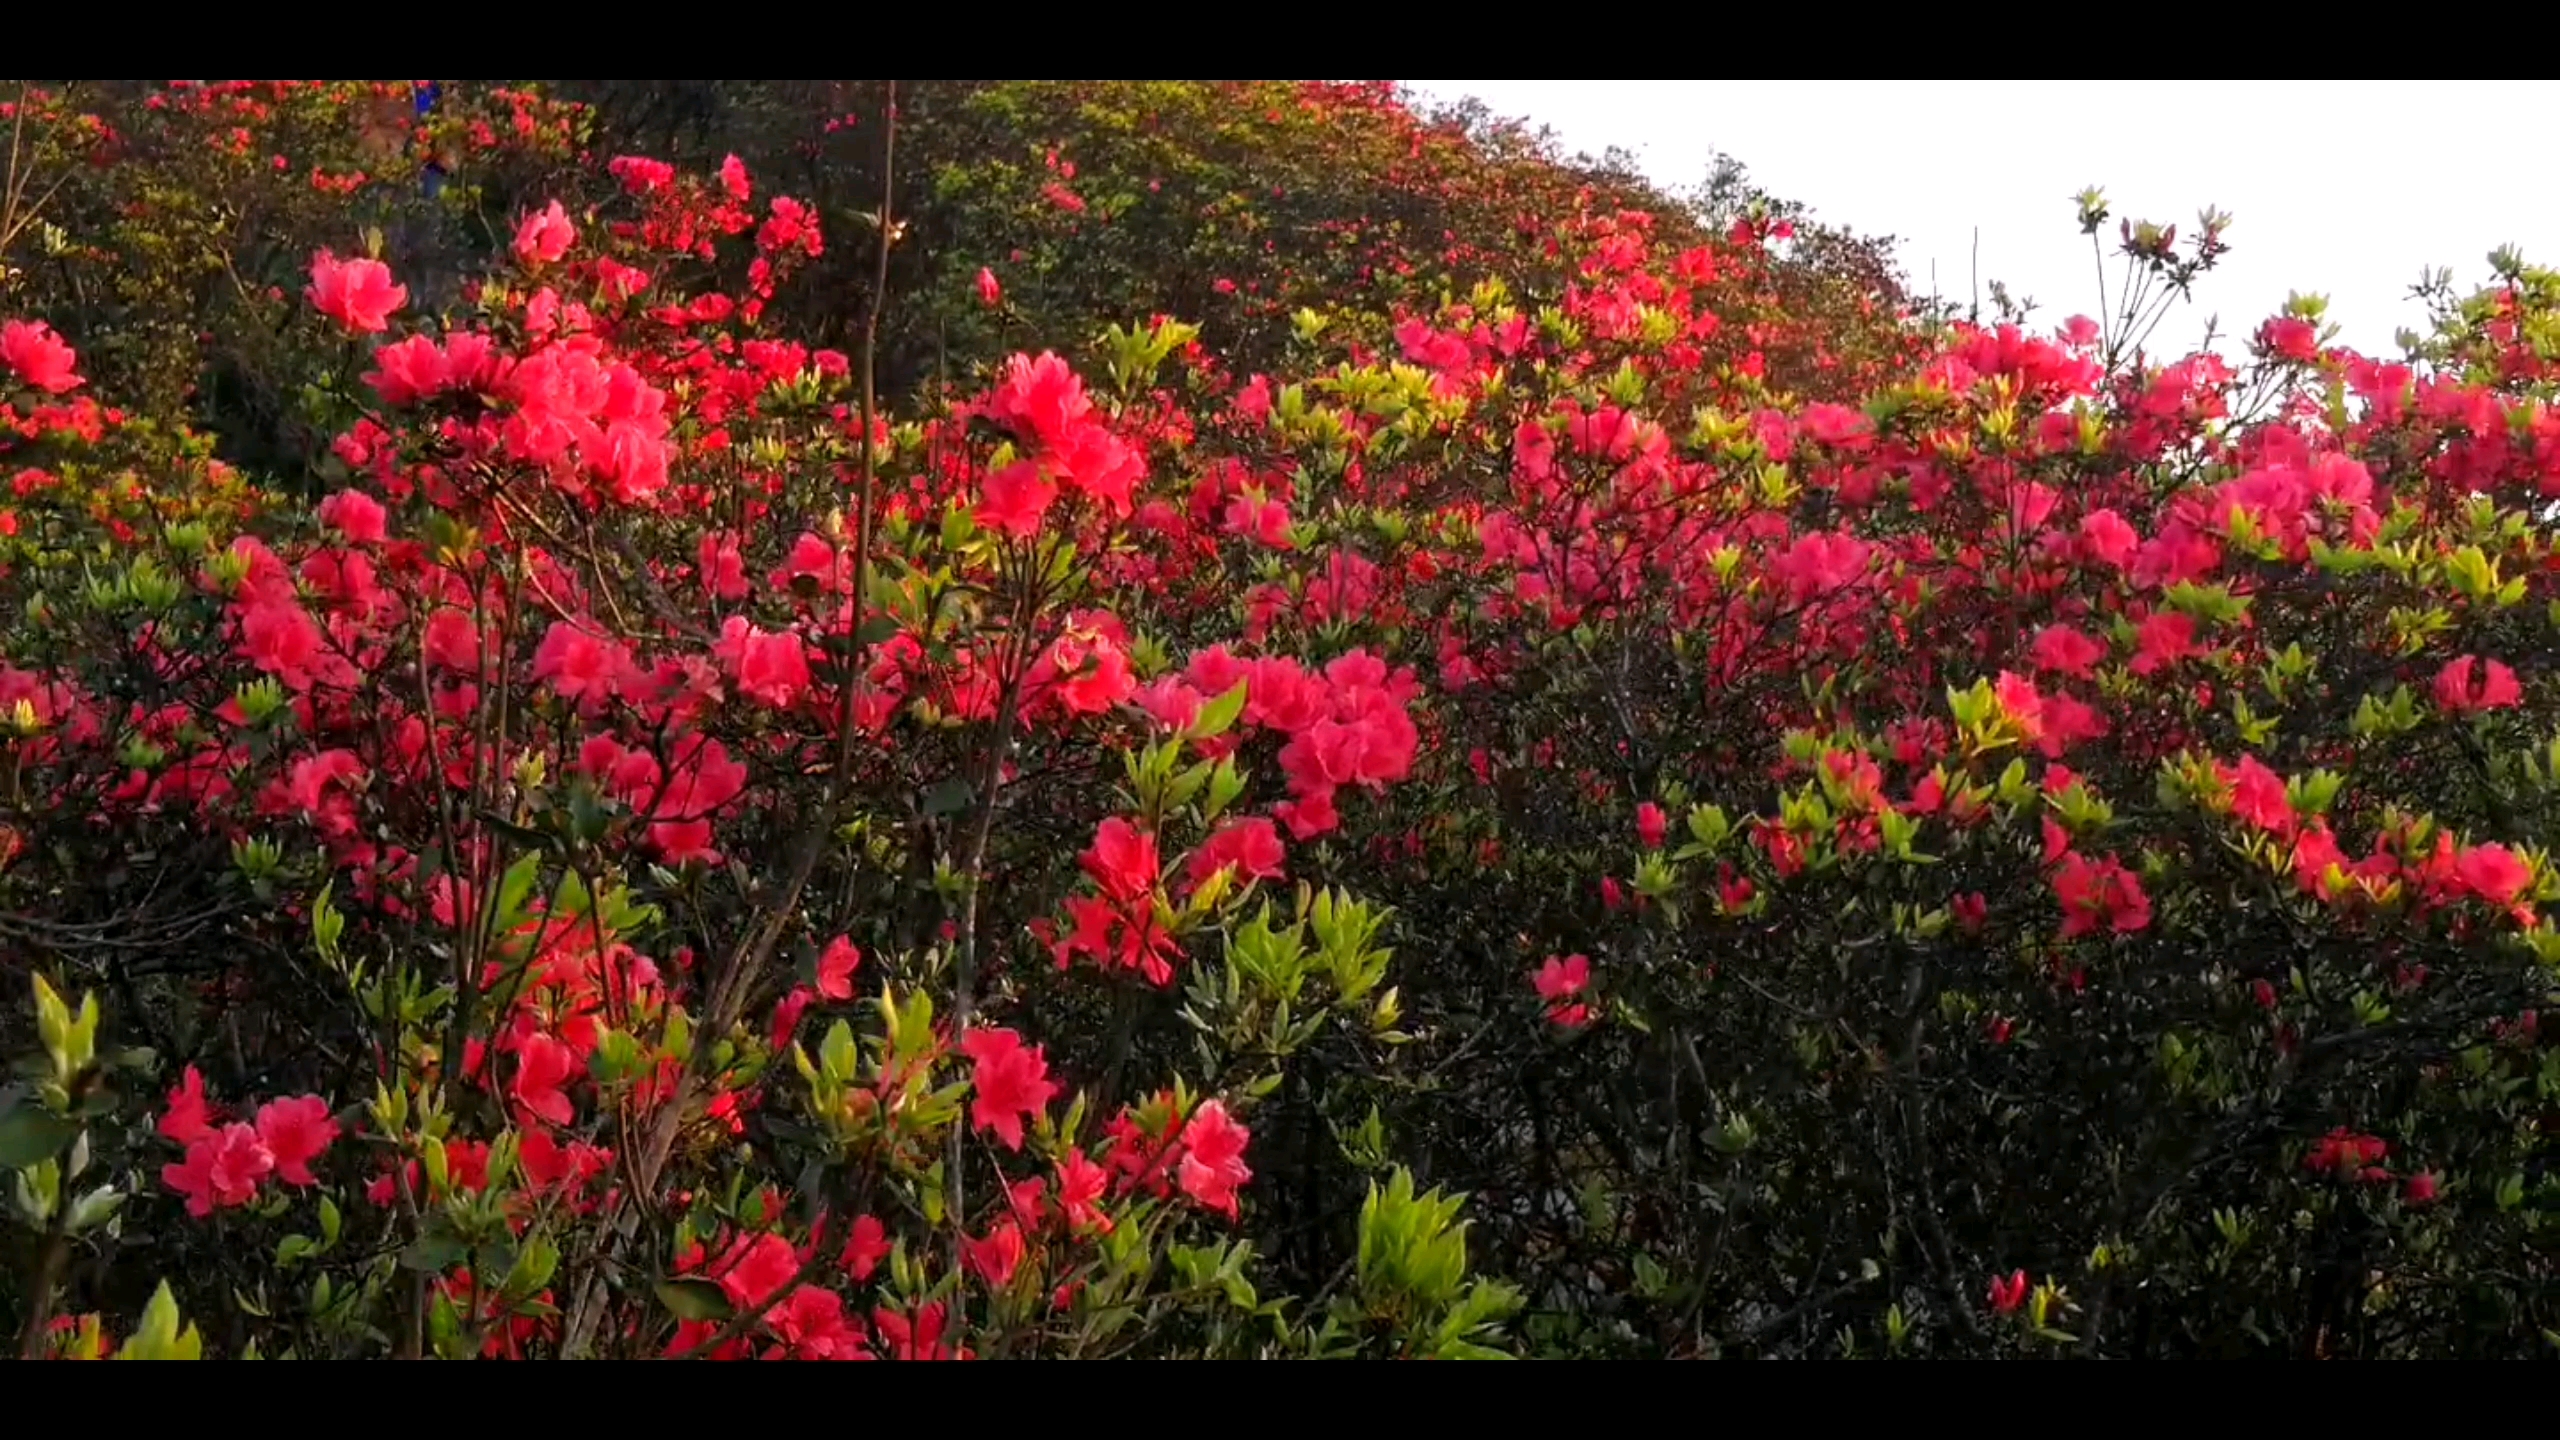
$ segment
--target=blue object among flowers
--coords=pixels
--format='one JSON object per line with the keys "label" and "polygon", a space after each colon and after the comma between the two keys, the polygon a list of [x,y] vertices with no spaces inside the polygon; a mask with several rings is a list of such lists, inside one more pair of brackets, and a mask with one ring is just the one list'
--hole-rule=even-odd
{"label": "blue object among flowers", "polygon": [[[441,81],[422,81],[416,83],[415,100],[415,113],[422,120],[429,115],[441,97],[442,91]],[[422,181],[423,193],[430,199],[435,198],[440,192],[445,180],[445,169],[431,157],[423,170]]]}

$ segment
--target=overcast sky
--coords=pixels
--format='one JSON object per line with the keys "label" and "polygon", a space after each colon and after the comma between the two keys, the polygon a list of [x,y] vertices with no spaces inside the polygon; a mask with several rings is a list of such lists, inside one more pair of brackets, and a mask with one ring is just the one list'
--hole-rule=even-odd
{"label": "overcast sky", "polygon": [[2247,334],[2294,290],[2327,295],[2344,344],[2395,355],[2394,331],[2423,324],[2423,309],[2406,295],[2426,267],[2449,267],[2465,293],[2486,282],[2489,251],[2513,243],[2534,263],[2560,265],[2560,185],[2549,144],[2560,115],[2560,82],[2161,82],[1411,81],[1428,98],[1480,97],[1496,112],[1553,127],[1569,150],[1630,149],[1656,181],[1684,187],[1704,178],[1714,152],[1733,154],[1764,189],[1856,231],[1901,237],[1897,252],[1914,287],[1954,297],[1967,297],[1977,226],[1981,274],[2039,302],[2038,323],[2097,312],[2096,274],[2069,197],[2092,183],[2105,189],[2114,216],[2179,224],[2182,242],[2207,204],[2234,215],[2223,264],[2199,283],[2196,302],[2155,332],[2154,354],[2193,348],[2216,312],[2224,335]]}

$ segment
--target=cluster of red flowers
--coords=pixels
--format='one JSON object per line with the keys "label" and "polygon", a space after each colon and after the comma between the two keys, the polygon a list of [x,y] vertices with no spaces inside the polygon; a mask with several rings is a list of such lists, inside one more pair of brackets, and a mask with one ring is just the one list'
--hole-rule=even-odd
{"label": "cluster of red flowers", "polygon": [[1576,954],[1563,957],[1549,957],[1536,972],[1533,983],[1539,998],[1548,1004],[1548,1018],[1559,1027],[1577,1029],[1590,1023],[1592,1011],[1585,999],[1590,984],[1590,961],[1586,955]]}
{"label": "cluster of red flowers", "polygon": [[[1303,842],[1340,828],[1335,796],[1345,784],[1378,790],[1409,775],[1420,737],[1407,709],[1420,687],[1409,670],[1393,671],[1366,651],[1351,651],[1314,673],[1285,655],[1243,661],[1219,645],[1195,654],[1185,669],[1141,690],[1127,685],[1124,695],[1167,731],[1193,724],[1209,698],[1245,691],[1240,721],[1247,730],[1268,730],[1288,737],[1278,756],[1292,796],[1274,806],[1273,816]],[[1102,822],[1080,861],[1099,893],[1068,898],[1066,933],[1048,927],[1052,952],[1062,969],[1087,955],[1106,968],[1136,971],[1154,985],[1170,984],[1179,947],[1157,918],[1156,899],[1163,863],[1156,836],[1128,819],[1114,816]],[[1272,819],[1247,815],[1226,822],[1191,854],[1187,880],[1194,889],[1223,869],[1246,881],[1281,877],[1285,850]],[[1211,757],[1230,755],[1242,736],[1231,733],[1199,742]],[[1106,637],[1093,653],[1108,659],[1093,672],[1127,674]]]}
{"label": "cluster of red flowers", "polygon": [[1015,357],[983,406],[986,417],[1012,432],[1034,454],[989,474],[976,512],[979,523],[1018,540],[1037,534],[1061,486],[1115,519],[1130,515],[1135,487],[1144,475],[1144,461],[1099,420],[1078,376],[1053,353],[1035,358]]}
{"label": "cluster of red flowers", "polygon": [[60,395],[85,383],[76,372],[76,356],[72,348],[41,322],[11,320],[0,325],[0,364],[13,373],[21,384],[49,395]]}
{"label": "cluster of red flowers", "polygon": [[271,1175],[282,1183],[305,1188],[319,1183],[309,1167],[329,1149],[340,1133],[325,1098],[313,1095],[271,1101],[260,1107],[251,1121],[223,1124],[205,1094],[202,1075],[190,1065],[179,1086],[171,1091],[157,1126],[159,1134],[185,1149],[184,1160],[162,1167],[162,1182],[185,1198],[189,1214],[204,1218],[219,1208],[243,1207],[256,1199],[262,1182]]}
{"label": "cluster of red flowers", "polygon": [[2387,1182],[2391,1175],[2380,1165],[2390,1151],[2387,1143],[2374,1136],[2359,1134],[2344,1126],[2330,1132],[2314,1145],[2304,1161],[2307,1169],[2365,1183]]}

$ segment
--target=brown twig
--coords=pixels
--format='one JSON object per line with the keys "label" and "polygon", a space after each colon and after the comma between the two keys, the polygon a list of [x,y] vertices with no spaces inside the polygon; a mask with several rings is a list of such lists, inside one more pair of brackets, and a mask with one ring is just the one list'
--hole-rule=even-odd
{"label": "brown twig", "polygon": [[44,1355],[60,1282],[68,1264],[71,1241],[65,1225],[71,1199],[66,1183],[57,1198],[57,1214],[49,1229],[31,1294],[31,1305],[19,1339],[18,1358],[24,1360],[40,1359]]}

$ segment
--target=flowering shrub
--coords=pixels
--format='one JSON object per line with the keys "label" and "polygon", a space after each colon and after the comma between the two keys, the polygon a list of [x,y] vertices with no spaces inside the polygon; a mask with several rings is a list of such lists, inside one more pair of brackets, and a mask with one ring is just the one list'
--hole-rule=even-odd
{"label": "flowering shrub", "polygon": [[[531,199],[448,304],[347,239],[303,256],[298,317],[350,358],[314,383],[317,501],[210,461],[185,427],[104,407],[85,354],[31,315],[0,330],[0,590],[18,622],[0,638],[0,938],[32,980],[36,1079],[0,1104],[0,1162],[18,1174],[20,1353],[848,1358],[1801,1354],[2526,1355],[2554,1331],[2549,1126],[2560,1062],[2536,1022],[2560,957],[2544,831],[2560,780],[2546,504],[2560,494],[2552,277],[2513,262],[2408,365],[2331,347],[2308,300],[2266,323],[2246,357],[2150,363],[2133,340],[2220,255],[2221,231],[2122,227],[2123,309],[2047,333],[1872,319],[1888,336],[1833,349],[1835,315],[1758,311],[1781,220],[1704,231],[1592,204],[1549,215],[1532,257],[1466,251],[1445,294],[1383,289],[1293,315],[1267,362],[1163,315],[1026,348],[911,408],[881,404],[874,352],[813,349],[783,326],[831,225],[734,161],[703,173],[624,155],[557,202]],[[942,259],[981,303],[1012,293],[994,256]]]}
{"label": "flowering shrub", "polygon": [[0,119],[11,135],[0,208],[0,311],[39,316],[80,350],[98,391],[161,423],[186,418],[220,442],[226,461],[289,472],[326,453],[328,417],[313,412],[307,391],[337,376],[347,354],[300,302],[312,250],[379,248],[414,286],[443,300],[477,258],[495,249],[516,188],[553,189],[574,179],[581,115],[517,89],[455,88],[422,114],[409,82],[12,82],[0,91]]}
{"label": "flowering shrub", "polygon": [[[380,336],[332,458],[348,483],[311,509],[116,531],[95,574],[63,589],[98,519],[28,486],[11,535],[29,645],[6,675],[27,842],[165,850],[125,936],[216,928],[283,969],[171,980],[169,1050],[188,1051],[207,1003],[288,1043],[233,1071],[350,1094],[227,1094],[189,1065],[132,1163],[199,1220],[280,1230],[272,1260],[224,1278],[267,1311],[285,1270],[316,1273],[302,1317],[253,1341],[306,1353],[361,1352],[370,1333],[441,1353],[1098,1353],[1190,1330],[1194,1346],[1363,1344],[1295,1325],[1243,1278],[1251,1243],[1217,1237],[1251,1175],[1243,1110],[1315,1034],[1382,1029],[1380,914],[1336,893],[1258,894],[1284,875],[1271,808],[1310,835],[1410,768],[1412,680],[1355,649],[1320,667],[1204,650],[1205,695],[1168,676],[1137,706],[1139,638],[1091,599],[1164,421],[1123,401],[1100,406],[1055,356],[1023,361],[961,413],[896,433],[847,400],[844,357],[732,332],[822,240],[798,201],[756,197],[739,167],[706,181],[624,161],[625,218],[533,213],[467,316],[391,339],[410,298],[381,261],[314,255],[304,298],[350,336]],[[1148,991],[1222,934],[1238,948],[1229,968],[1189,973],[1212,1094],[1132,1053],[1065,1103],[1044,1051],[981,1007],[1074,1003],[1022,960],[1086,965]],[[992,831],[1009,786],[1056,816],[1095,815],[1079,867],[1018,866],[981,916]],[[57,1059],[63,1097],[23,1108],[46,1196],[79,1175],[55,1154],[95,1114],[86,1042]],[[15,408],[13,462],[77,466],[115,434],[86,410]],[[1420,1353],[1464,1353],[1503,1294],[1451,1286],[1406,1341]],[[686,294],[659,277],[719,238],[755,247],[746,294]],[[10,367],[48,397],[84,384],[49,330],[12,325]],[[1290,798],[1256,794],[1243,744],[1280,749]],[[43,1200],[27,1218],[69,1242],[100,1216]],[[39,937],[78,935],[80,903],[58,893],[30,922]],[[1069,919],[1039,952],[1009,943],[1055,902]],[[1108,744],[1131,756],[1123,782],[1071,761]],[[782,1170],[738,1168],[750,1121]],[[1384,1191],[1389,1215],[1440,1213],[1408,1188]],[[795,1098],[791,1116],[760,1114],[776,1081]],[[12,885],[56,873],[13,853]],[[760,878],[734,856],[785,857]]]}
{"label": "flowering shrub", "polygon": [[1200,326],[1203,347],[1235,374],[1275,370],[1289,359],[1299,310],[1387,313],[1495,273],[1559,289],[1572,262],[1553,243],[1552,218],[1582,210],[1651,212],[1659,243],[1681,250],[1752,216],[1793,233],[1777,248],[1734,249],[1702,300],[1737,362],[1756,349],[1765,375],[1811,395],[1855,401],[1878,363],[1909,357],[1915,338],[1897,323],[1910,301],[1880,249],[1756,192],[1729,166],[1699,214],[1648,187],[1621,158],[1565,160],[1541,137],[1466,109],[1423,115],[1392,82],[1233,81],[896,82],[899,137],[894,175],[884,174],[879,133],[886,83],[644,81],[540,82],[543,93],[580,103],[599,145],[715,166],[729,152],[782,181],[836,223],[800,294],[777,298],[795,333],[810,343],[849,345],[866,323],[881,233],[873,217],[891,179],[905,239],[890,250],[879,364],[888,393],[1140,317],[1168,314]]}

